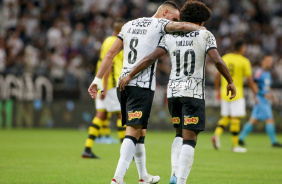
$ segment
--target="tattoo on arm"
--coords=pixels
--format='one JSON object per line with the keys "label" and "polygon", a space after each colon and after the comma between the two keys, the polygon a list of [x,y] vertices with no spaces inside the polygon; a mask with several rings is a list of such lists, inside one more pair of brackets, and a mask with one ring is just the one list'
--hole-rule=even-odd
{"label": "tattoo on arm", "polygon": [[166,27],[166,31],[169,32],[180,32],[178,31],[186,32],[198,30],[201,30],[206,29],[204,27],[195,25],[195,24],[190,23],[186,22],[170,22]]}

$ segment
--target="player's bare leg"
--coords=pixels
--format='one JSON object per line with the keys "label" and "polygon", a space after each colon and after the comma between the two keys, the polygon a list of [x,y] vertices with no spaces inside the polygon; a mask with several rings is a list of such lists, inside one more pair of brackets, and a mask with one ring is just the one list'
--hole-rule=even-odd
{"label": "player's bare leg", "polygon": [[183,129],[182,134],[183,132],[183,144],[179,158],[179,168],[177,174],[177,184],[186,184],[186,182],[192,167],[194,159],[194,152],[196,144],[197,138],[198,133],[194,132],[195,131]]}

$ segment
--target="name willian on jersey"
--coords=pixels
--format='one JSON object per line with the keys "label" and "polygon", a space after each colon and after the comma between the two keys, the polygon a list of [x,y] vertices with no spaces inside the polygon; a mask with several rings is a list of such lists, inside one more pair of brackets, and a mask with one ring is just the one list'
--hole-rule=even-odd
{"label": "name willian on jersey", "polygon": [[193,46],[193,41],[189,40],[185,40],[181,41],[176,41],[176,46]]}

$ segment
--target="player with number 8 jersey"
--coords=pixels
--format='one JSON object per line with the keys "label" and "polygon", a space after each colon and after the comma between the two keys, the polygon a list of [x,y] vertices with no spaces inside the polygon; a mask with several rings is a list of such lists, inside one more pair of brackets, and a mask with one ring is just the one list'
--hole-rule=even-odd
{"label": "player with number 8 jersey", "polygon": [[[130,21],[124,25],[118,37],[128,46],[124,46],[124,59],[122,71],[120,77],[121,78],[127,75],[135,66],[140,60],[152,52],[157,46],[161,37],[166,33],[165,27],[170,21],[166,19],[146,18],[141,18]],[[156,63],[143,71],[134,78],[127,86],[133,86],[155,90],[155,79]]]}

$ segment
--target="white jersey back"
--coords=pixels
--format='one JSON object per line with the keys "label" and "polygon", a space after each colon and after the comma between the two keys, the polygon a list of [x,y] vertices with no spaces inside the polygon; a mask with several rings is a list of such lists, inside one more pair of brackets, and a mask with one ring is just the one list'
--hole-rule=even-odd
{"label": "white jersey back", "polygon": [[212,33],[206,30],[199,30],[186,33],[180,33],[168,34],[164,36],[158,46],[166,50],[169,54],[171,59],[172,67],[169,81],[167,89],[167,98],[184,97],[191,97],[201,99],[205,99],[204,91],[205,87],[205,67],[206,53],[211,49],[216,49],[217,47],[215,38]]}
{"label": "white jersey back", "polygon": [[[153,18],[152,17],[148,18],[141,18],[130,21],[124,25],[121,31],[118,36],[123,42],[124,59],[123,60],[123,68],[121,72],[120,78],[125,76],[145,57],[152,53],[158,45],[162,36],[165,34],[165,27],[170,21],[166,19]],[[135,86],[143,88],[148,88],[155,91],[156,80],[155,79],[156,63],[155,63],[135,76],[129,83],[128,86]]]}

